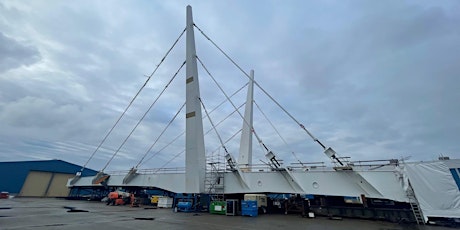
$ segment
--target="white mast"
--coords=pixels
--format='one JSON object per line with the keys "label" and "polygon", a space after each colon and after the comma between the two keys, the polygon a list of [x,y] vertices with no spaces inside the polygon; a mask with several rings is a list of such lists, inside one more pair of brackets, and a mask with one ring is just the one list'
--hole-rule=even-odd
{"label": "white mast", "polygon": [[250,81],[248,87],[247,98],[245,107],[245,111],[242,131],[240,143],[240,147],[239,154],[238,163],[242,171],[250,171],[252,163],[252,138],[253,116],[253,100],[254,78],[254,70],[250,70]]}
{"label": "white mast", "polygon": [[205,187],[204,185],[206,169],[206,163],[204,145],[204,141],[202,117],[200,99],[200,94],[197,68],[196,55],[194,32],[194,24],[192,14],[192,9],[190,5],[187,6],[186,35],[186,165],[185,188],[186,193],[204,193]]}

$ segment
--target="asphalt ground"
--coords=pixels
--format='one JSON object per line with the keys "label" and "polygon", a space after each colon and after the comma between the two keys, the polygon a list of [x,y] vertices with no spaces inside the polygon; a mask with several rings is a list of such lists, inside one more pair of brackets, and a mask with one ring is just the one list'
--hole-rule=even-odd
{"label": "asphalt ground", "polygon": [[433,226],[421,226],[375,221],[344,218],[340,220],[332,220],[326,217],[306,218],[293,214],[288,215],[278,214],[260,215],[256,217],[240,216],[229,216],[204,213],[176,213],[169,209],[154,209],[150,206],[133,207],[127,206],[108,206],[104,203],[92,201],[82,201],[47,198],[14,198],[10,199],[0,199],[0,230],[21,229],[45,230],[52,229],[69,230],[73,229],[84,230],[92,229],[103,230],[132,229],[180,229],[203,230],[210,229],[214,230],[271,229],[296,230],[296,229],[327,230],[363,229],[368,230],[388,230],[411,229],[444,230],[452,230],[452,228]]}

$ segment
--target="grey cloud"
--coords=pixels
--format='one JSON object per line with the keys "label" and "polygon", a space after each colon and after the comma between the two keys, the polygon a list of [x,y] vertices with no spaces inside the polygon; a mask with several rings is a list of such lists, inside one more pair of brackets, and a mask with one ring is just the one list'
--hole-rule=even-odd
{"label": "grey cloud", "polygon": [[11,69],[17,68],[24,65],[27,66],[37,62],[42,58],[37,48],[29,45],[23,44],[17,40],[7,36],[0,31],[0,73],[7,71]]}
{"label": "grey cloud", "polygon": [[[432,155],[436,150],[430,147],[421,148],[420,141],[429,139],[433,146],[443,145],[452,140],[453,130],[457,129],[456,124],[451,122],[451,116],[460,114],[460,108],[455,101],[460,97],[459,91],[452,88],[459,84],[455,77],[460,70],[454,63],[459,63],[458,46],[450,42],[459,38],[459,31],[455,25],[459,23],[459,17],[442,8],[410,7],[404,4],[385,8],[375,7],[358,12],[352,24],[341,24],[341,28],[304,29],[305,43],[301,36],[296,36],[289,45],[284,45],[288,50],[277,51],[273,46],[274,57],[278,57],[276,65],[269,66],[276,74],[279,66],[287,67],[287,72],[273,75],[273,82],[279,82],[278,76],[282,75],[293,81],[298,80],[300,84],[292,89],[286,97],[303,97],[303,101],[288,105],[292,108],[305,107],[303,119],[317,124],[321,129],[315,132],[320,139],[360,156],[372,145],[379,146],[374,152],[387,150],[399,154],[403,151],[415,153],[420,159]],[[275,42],[276,47],[283,45]],[[352,145],[358,141],[361,145]]]}

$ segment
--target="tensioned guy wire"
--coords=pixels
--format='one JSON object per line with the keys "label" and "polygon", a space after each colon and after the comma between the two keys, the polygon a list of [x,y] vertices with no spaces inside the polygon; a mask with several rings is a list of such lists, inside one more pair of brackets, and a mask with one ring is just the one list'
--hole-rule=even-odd
{"label": "tensioned guy wire", "polygon": [[154,70],[147,78],[145,82],[132,99],[128,105],[122,113],[118,118],[115,123],[104,137],[100,143],[91,155],[84,165],[81,170],[81,172],[85,169],[88,163],[89,163],[96,153],[105,142],[108,137],[112,132],[122,118],[126,113],[140,93],[145,87],[150,80],[152,76],[153,76],[164,61],[183,35],[185,33],[186,29],[184,27],[184,29],[176,40],[170,48],[166,53]]}
{"label": "tensioned guy wire", "polygon": [[107,163],[103,168],[101,171],[104,171],[114,158],[122,147],[123,147],[126,142],[136,129],[143,120],[148,113],[168,87],[172,82],[178,74],[182,68],[185,64],[185,60],[173,76],[165,86],[163,89],[154,101],[150,106],[146,112],[145,112],[141,118],[133,128],[126,138],[124,140],[117,150],[115,152]]}
{"label": "tensioned guy wire", "polygon": [[[277,101],[263,88],[256,82],[258,81],[253,80],[254,84],[271,100],[287,115],[305,131],[308,135],[324,149],[326,149],[326,148],[313,134],[309,132],[303,124],[302,124],[293,116]],[[195,24],[193,25],[200,31],[202,35],[214,45],[218,50],[244,74],[247,78],[251,80],[251,78],[234,60],[230,57],[212,40]]]}

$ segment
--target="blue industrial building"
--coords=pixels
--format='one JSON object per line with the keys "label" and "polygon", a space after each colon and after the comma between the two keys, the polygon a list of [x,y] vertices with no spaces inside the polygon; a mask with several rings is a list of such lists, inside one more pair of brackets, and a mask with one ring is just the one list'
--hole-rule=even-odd
{"label": "blue industrial building", "polygon": [[[12,194],[17,194],[20,192],[27,177],[31,171],[47,172],[52,173],[75,174],[81,170],[83,166],[81,166],[64,161],[60,160],[43,160],[39,161],[24,161],[4,162],[0,162],[0,175],[3,175],[0,181],[0,191],[6,191]],[[84,169],[82,173],[83,176],[90,176],[95,175],[97,171],[90,169]]]}

